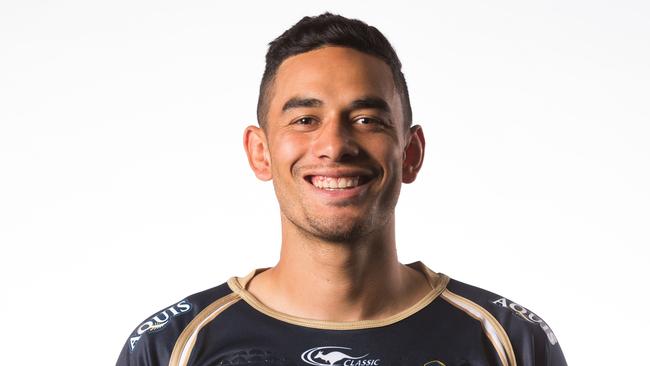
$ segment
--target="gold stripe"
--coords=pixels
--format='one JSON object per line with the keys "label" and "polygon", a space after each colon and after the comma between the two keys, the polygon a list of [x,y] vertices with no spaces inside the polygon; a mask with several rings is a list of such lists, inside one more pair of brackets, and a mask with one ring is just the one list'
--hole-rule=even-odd
{"label": "gold stripe", "polygon": [[198,314],[185,328],[177,339],[170,357],[169,366],[186,366],[192,349],[196,340],[196,336],[201,329],[227,308],[241,299],[236,293],[231,293],[218,299],[209,305]]}
{"label": "gold stripe", "polygon": [[479,316],[474,314],[462,305],[453,300],[446,297],[446,294],[443,293],[441,297],[449,302],[453,306],[458,309],[464,312],[474,319],[480,322],[484,332],[487,337],[493,345],[494,348],[498,355],[502,365],[504,366],[508,366],[507,360],[504,354],[503,347],[499,340],[494,338],[495,337],[486,327],[482,320]]}
{"label": "gold stripe", "polygon": [[444,291],[449,279],[447,276],[433,272],[420,262],[416,262],[408,265],[418,270],[424,274],[432,288],[430,292],[416,303],[410,307],[392,316],[382,319],[339,322],[334,321],[318,320],[298,317],[283,313],[270,308],[261,302],[246,290],[246,286],[253,276],[264,270],[258,269],[243,278],[234,277],[228,280],[228,284],[235,294],[236,293],[245,301],[255,309],[269,316],[285,322],[301,326],[320,329],[337,330],[348,330],[381,327],[395,323],[406,318],[420,310],[428,305]]}
{"label": "gold stripe", "polygon": [[[480,321],[486,335],[493,345],[498,354],[502,364],[505,366],[516,366],[517,364],[512,345],[507,334],[501,325],[491,313],[479,305],[468,299],[452,292],[447,289],[440,295],[443,299],[447,300],[450,304],[466,313],[476,320]],[[488,331],[486,324],[494,328],[496,335]],[[473,313],[472,310],[478,312],[479,315]],[[493,338],[496,336],[499,339]]]}

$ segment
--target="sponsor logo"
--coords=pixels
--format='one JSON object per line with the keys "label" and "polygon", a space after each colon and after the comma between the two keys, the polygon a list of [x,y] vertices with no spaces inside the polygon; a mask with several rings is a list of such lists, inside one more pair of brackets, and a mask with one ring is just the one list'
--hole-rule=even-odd
{"label": "sponsor logo", "polygon": [[171,318],[181,315],[191,309],[191,304],[186,301],[188,300],[183,300],[178,303],[162,311],[140,325],[129,339],[130,349],[131,353],[135,348],[138,341],[139,341],[143,334],[158,331],[164,328],[169,322]]}
{"label": "sponsor logo", "polygon": [[494,304],[500,305],[501,307],[508,308],[521,318],[529,322],[534,324],[538,324],[543,330],[547,336],[549,341],[552,345],[557,345],[557,339],[549,326],[538,316],[534,313],[522,306],[505,298],[501,298],[491,302]]}
{"label": "sponsor logo", "polygon": [[376,366],[380,365],[380,359],[370,358],[366,357],[370,354],[359,355],[354,353],[351,348],[336,346],[325,346],[312,348],[302,353],[301,358],[305,363],[316,366]]}

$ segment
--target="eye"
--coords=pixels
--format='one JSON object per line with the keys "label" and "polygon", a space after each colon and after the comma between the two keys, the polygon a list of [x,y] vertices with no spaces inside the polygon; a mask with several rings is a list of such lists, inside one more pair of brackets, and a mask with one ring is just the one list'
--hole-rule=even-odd
{"label": "eye", "polygon": [[316,120],[312,117],[304,116],[306,117],[301,117],[293,121],[292,124],[297,125],[307,126],[312,125],[316,123]]}
{"label": "eye", "polygon": [[379,120],[375,118],[365,117],[360,117],[353,121],[356,123],[363,125],[368,125],[373,124],[382,125],[383,123]]}

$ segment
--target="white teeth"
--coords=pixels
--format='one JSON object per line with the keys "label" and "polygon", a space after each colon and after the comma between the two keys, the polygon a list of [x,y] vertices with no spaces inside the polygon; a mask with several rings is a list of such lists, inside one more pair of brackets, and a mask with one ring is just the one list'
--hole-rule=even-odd
{"label": "white teeth", "polygon": [[316,176],[312,176],[311,180],[312,184],[318,188],[325,189],[342,189],[354,187],[358,185],[360,177],[338,177]]}

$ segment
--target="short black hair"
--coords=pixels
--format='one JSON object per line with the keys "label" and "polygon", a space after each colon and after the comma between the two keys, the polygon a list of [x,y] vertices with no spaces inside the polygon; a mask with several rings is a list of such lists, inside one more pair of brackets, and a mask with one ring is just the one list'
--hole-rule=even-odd
{"label": "short black hair", "polygon": [[412,122],[412,113],[406,80],[401,70],[402,65],[392,45],[378,29],[361,21],[326,12],[320,15],[312,17],[306,16],[270,43],[266,56],[266,64],[260,87],[257,108],[257,116],[259,125],[265,127],[269,107],[270,87],[279,67],[284,60],[292,56],[330,45],[348,47],[367,54],[377,57],[386,63],[392,71],[395,86],[400,96],[402,106],[404,123],[408,128]]}

